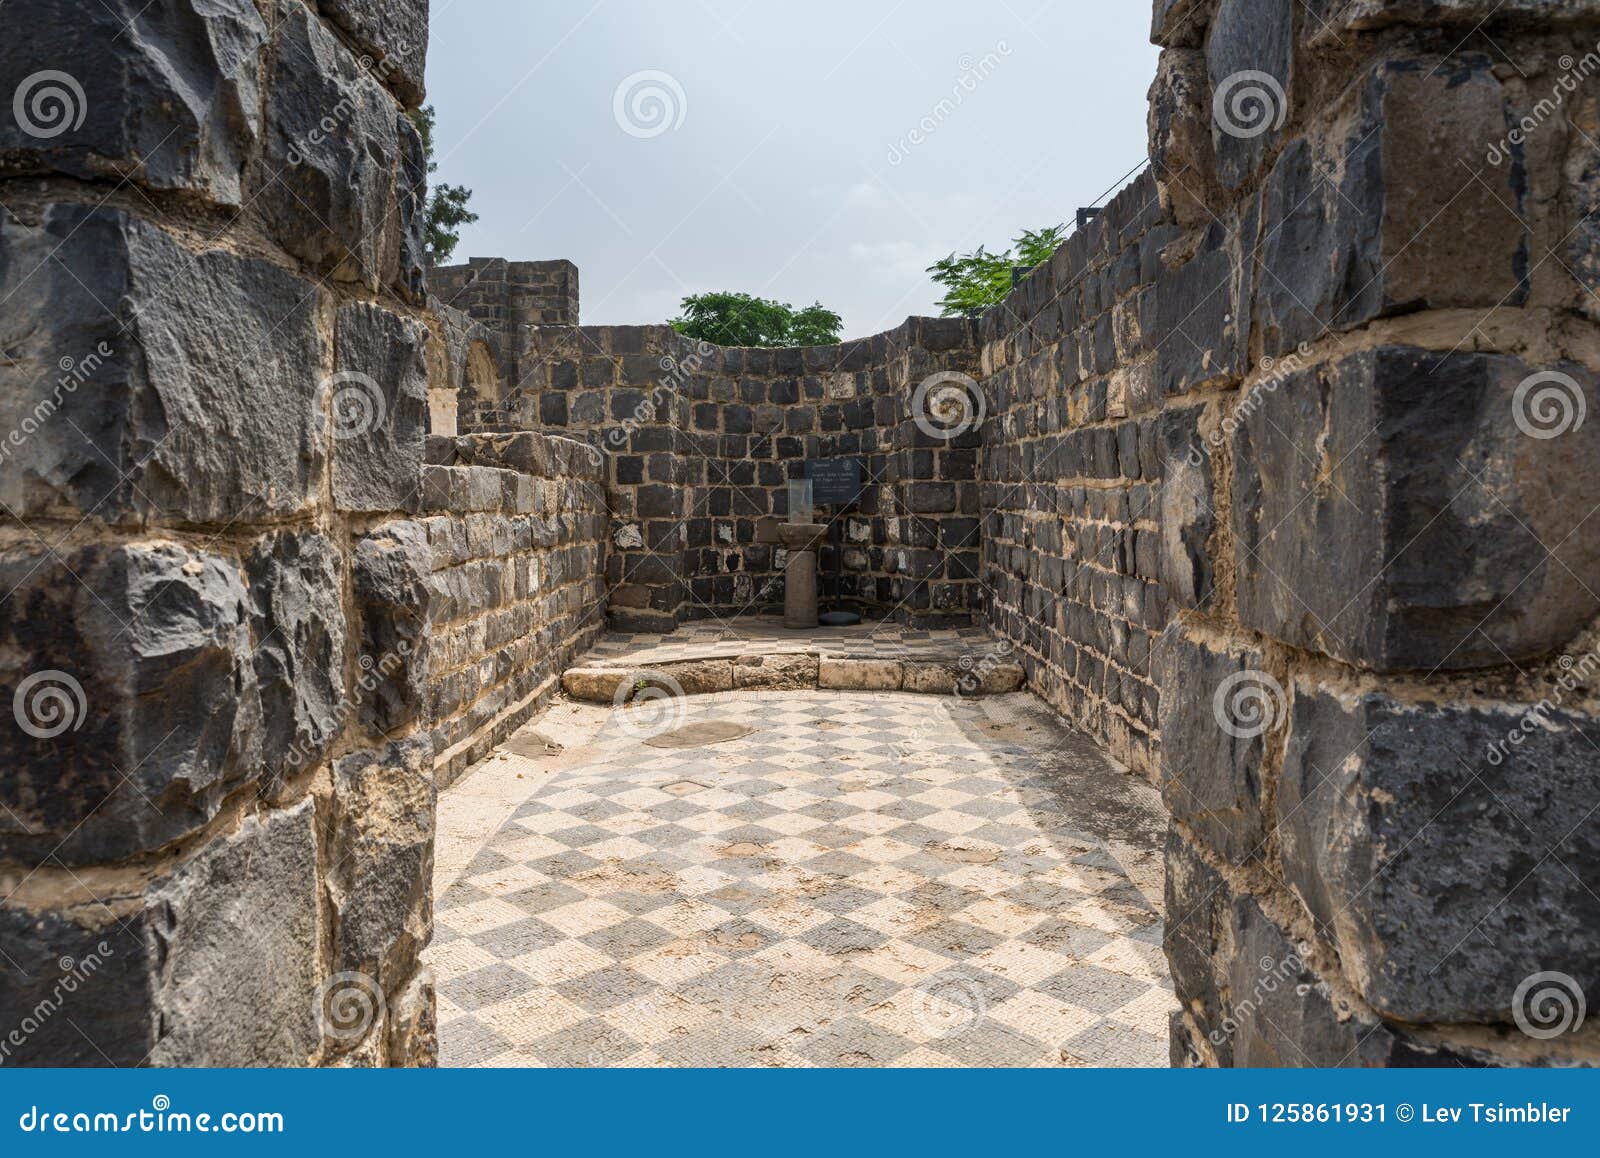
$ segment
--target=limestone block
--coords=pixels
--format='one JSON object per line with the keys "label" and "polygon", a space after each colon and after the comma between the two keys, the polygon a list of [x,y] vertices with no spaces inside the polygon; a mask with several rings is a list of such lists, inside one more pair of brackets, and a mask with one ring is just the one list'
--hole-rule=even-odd
{"label": "limestone block", "polygon": [[733,685],[736,690],[793,690],[817,687],[818,677],[818,658],[814,655],[769,655],[765,656],[742,656],[735,659],[732,666]]}
{"label": "limestone block", "polygon": [[862,659],[822,656],[819,661],[818,684],[821,689],[863,691],[899,691],[905,678],[900,661]]}

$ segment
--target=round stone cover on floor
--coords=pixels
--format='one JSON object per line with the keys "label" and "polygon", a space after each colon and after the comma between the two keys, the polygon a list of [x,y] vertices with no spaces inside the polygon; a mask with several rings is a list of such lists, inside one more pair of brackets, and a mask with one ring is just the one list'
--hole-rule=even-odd
{"label": "round stone cover on floor", "polygon": [[709,720],[690,724],[648,739],[643,742],[650,747],[670,749],[685,749],[712,745],[742,738],[755,732],[753,727],[725,720]]}

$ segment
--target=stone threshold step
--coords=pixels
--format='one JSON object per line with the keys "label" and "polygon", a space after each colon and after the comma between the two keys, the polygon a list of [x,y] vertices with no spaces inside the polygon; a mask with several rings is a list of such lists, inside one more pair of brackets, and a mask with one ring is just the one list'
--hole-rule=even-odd
{"label": "stone threshold step", "polygon": [[801,690],[888,691],[979,696],[1015,692],[1023,686],[1025,675],[1020,665],[1013,663],[981,663],[967,666],[956,660],[916,660],[858,659],[813,652],[804,654],[746,655],[729,658],[680,660],[626,667],[577,666],[562,675],[562,688],[572,699],[621,705],[646,688],[688,695],[744,690]]}

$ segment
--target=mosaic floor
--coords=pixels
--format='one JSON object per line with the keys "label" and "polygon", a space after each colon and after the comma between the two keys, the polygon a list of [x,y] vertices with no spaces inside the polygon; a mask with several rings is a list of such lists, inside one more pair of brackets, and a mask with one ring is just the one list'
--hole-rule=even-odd
{"label": "mosaic floor", "polygon": [[914,629],[891,623],[865,623],[843,628],[786,629],[778,617],[743,616],[730,624],[708,619],[686,623],[670,635],[607,633],[583,657],[583,664],[594,666],[651,664],[749,654],[753,644],[766,654],[822,653],[860,658],[907,659],[980,658],[998,648],[996,637],[984,626],[949,629]]}
{"label": "mosaic floor", "polygon": [[[720,694],[676,700],[671,720],[563,703],[441,798],[436,936],[427,956],[438,978],[441,1064],[456,1066],[1165,1066],[1171,993],[1160,946],[1160,849],[1164,820],[1156,792],[1113,766],[1024,693],[978,701],[907,694]],[[654,747],[707,734],[740,737],[692,748]]]}

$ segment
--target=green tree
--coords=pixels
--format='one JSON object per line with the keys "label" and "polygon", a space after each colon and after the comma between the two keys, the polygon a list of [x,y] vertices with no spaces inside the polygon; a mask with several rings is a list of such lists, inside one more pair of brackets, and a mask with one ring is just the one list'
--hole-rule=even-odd
{"label": "green tree", "polygon": [[1031,269],[1049,258],[1065,239],[1065,225],[1056,225],[1040,229],[1027,230],[1012,241],[1013,248],[999,253],[990,253],[981,245],[975,252],[959,255],[953,253],[929,267],[927,271],[946,292],[940,304],[944,316],[962,315],[974,316],[1004,299],[1013,288],[1013,269],[1018,268]]}
{"label": "green tree", "polygon": [[736,347],[780,347],[836,344],[840,339],[841,316],[817,303],[797,311],[791,305],[738,292],[714,291],[685,297],[680,304],[684,314],[670,322],[674,329],[692,339]]}
{"label": "green tree", "polygon": [[[460,227],[477,221],[480,216],[466,208],[473,192],[464,186],[431,183],[425,218],[426,254],[430,268],[448,262],[458,244]],[[436,173],[438,166],[434,159],[434,108],[430,105],[412,113],[412,119],[422,139],[429,175]]]}

